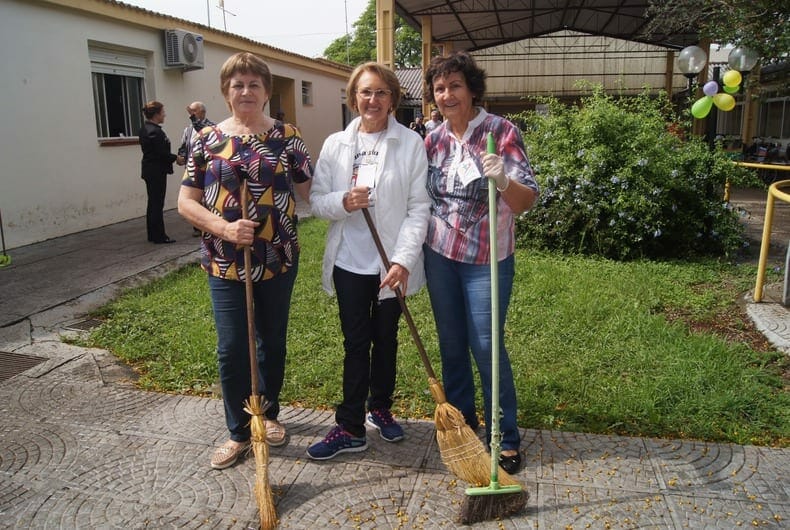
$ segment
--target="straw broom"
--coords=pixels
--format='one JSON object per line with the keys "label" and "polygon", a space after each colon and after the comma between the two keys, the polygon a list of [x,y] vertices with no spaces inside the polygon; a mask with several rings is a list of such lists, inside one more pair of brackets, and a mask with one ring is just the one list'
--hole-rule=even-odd
{"label": "straw broom", "polygon": [[[262,402],[261,396],[257,393],[258,385],[258,373],[256,337],[254,322],[253,288],[251,274],[251,246],[244,246],[244,269],[249,357],[251,373],[251,395],[244,403],[244,410],[251,415],[250,425],[251,429],[251,444],[255,459],[256,469],[256,478],[254,486],[254,493],[259,510],[260,518],[260,529],[265,530],[273,530],[277,524],[277,516],[273,496],[268,477],[268,466],[269,454],[263,414],[270,404]],[[248,206],[248,190],[247,183],[245,179],[242,183],[241,198],[242,219],[249,219]]]}
{"label": "straw broom", "polygon": [[[488,179],[488,203],[489,211],[491,311],[492,346],[491,350],[492,366],[491,409],[491,440],[490,477],[486,486],[467,488],[465,501],[460,519],[463,524],[470,524],[488,519],[496,519],[517,513],[525,507],[529,494],[520,483],[508,484],[503,480],[508,475],[498,466],[501,444],[499,394],[499,362],[500,342],[498,330],[499,320],[499,293],[498,270],[496,189],[494,179]],[[490,131],[487,138],[487,153],[496,153],[496,147],[493,135]]]}
{"label": "straw broom", "polygon": [[[488,482],[490,475],[490,458],[483,444],[465,420],[461,412],[447,401],[443,387],[434,372],[400,287],[396,287],[394,290],[425,369],[428,376],[429,389],[436,403],[434,418],[437,432],[437,440],[442,460],[450,472],[470,484],[478,486]],[[391,266],[373,221],[367,208],[363,208],[362,212],[372,235],[381,259],[386,269],[389,270]],[[510,485],[519,484],[503,470],[500,470],[502,474],[501,483]]]}

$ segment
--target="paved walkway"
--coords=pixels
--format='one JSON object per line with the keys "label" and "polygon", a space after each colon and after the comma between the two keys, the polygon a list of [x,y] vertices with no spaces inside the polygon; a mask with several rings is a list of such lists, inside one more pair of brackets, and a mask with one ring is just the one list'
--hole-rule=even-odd
{"label": "paved walkway", "polygon": [[[66,345],[60,338],[90,324],[84,316],[126,288],[140,284],[198,258],[190,227],[172,211],[165,214],[169,234],[178,240],[174,245],[152,245],[144,241],[144,218],[9,251],[13,264],[0,270],[0,516],[0,528],[256,528],[258,512],[251,494],[255,471],[252,457],[221,473],[206,466],[214,446],[225,440],[221,400],[141,392],[128,383],[130,373],[107,352]],[[689,441],[620,437],[524,429],[526,467],[518,476],[532,493],[526,511],[514,518],[477,524],[476,528],[566,529],[578,528],[724,529],[754,527],[783,528],[790,522],[790,450]],[[306,529],[329,528],[456,528],[465,485],[446,472],[433,437],[433,422],[405,421],[406,440],[390,445],[370,433],[368,451],[318,463],[305,458],[305,449],[325,433],[333,421],[332,412],[286,407],[280,416],[289,429],[288,445],[270,450],[270,475],[282,528]],[[788,322],[788,311],[771,300],[757,305],[776,309],[776,318]]]}

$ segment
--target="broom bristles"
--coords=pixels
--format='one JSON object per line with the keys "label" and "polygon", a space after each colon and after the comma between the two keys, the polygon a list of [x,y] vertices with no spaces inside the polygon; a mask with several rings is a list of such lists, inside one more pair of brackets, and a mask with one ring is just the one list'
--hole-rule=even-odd
{"label": "broom bristles", "polygon": [[277,525],[277,517],[272,490],[269,483],[268,472],[269,450],[266,440],[266,432],[260,395],[252,395],[245,403],[245,410],[252,416],[250,421],[251,431],[251,444],[255,459],[256,477],[254,488],[254,495],[259,509],[260,521],[260,529],[265,530],[273,530]]}
{"label": "broom bristles", "polygon": [[[437,403],[434,418],[437,431],[437,440],[442,460],[452,473],[473,486],[480,486],[488,484],[491,478],[491,457],[483,444],[468,424],[459,410],[446,401],[441,385],[433,379],[430,384],[430,389]],[[498,474],[499,483],[504,486],[521,485],[500,467]]]}
{"label": "broom bristles", "polygon": [[495,494],[477,495],[471,496],[466,494],[460,517],[460,522],[468,525],[487,520],[497,520],[518,513],[524,509],[527,503],[530,494],[527,491],[522,489],[518,492]]}

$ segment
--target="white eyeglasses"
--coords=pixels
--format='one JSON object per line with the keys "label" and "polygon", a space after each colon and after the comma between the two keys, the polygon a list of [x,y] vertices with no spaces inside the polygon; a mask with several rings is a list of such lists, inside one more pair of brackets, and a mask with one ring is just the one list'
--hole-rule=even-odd
{"label": "white eyeglasses", "polygon": [[386,89],[379,89],[375,90],[367,89],[362,89],[355,92],[360,96],[365,99],[370,99],[375,97],[377,99],[382,99],[391,95],[393,91]]}

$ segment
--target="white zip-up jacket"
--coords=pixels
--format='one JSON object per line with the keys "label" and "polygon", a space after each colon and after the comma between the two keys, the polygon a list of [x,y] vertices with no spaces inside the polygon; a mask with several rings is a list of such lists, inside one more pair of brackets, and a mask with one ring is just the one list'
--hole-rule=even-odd
{"label": "white zip-up jacket", "polygon": [[[416,132],[405,127],[389,116],[387,130],[379,146],[379,156],[376,171],[376,205],[371,211],[383,246],[391,263],[397,263],[409,271],[407,294],[415,294],[425,283],[422,246],[426,237],[430,203],[426,187],[428,163],[423,140]],[[353,214],[362,215],[361,211],[347,212],[343,206],[343,196],[349,190],[359,126],[361,118],[357,117],[342,131],[330,135],[323,144],[314,172],[310,196],[312,214],[320,218],[330,220],[322,268],[322,286],[329,295],[334,294],[332,274],[341,240],[344,223]],[[391,298],[396,295],[388,287],[380,290],[379,299]],[[381,278],[385,277],[386,271],[381,262]]]}

